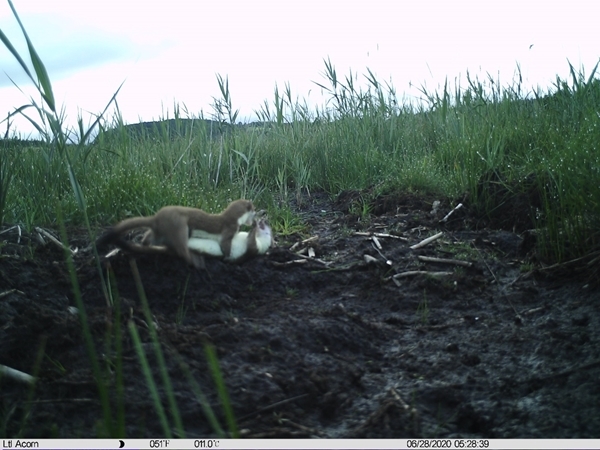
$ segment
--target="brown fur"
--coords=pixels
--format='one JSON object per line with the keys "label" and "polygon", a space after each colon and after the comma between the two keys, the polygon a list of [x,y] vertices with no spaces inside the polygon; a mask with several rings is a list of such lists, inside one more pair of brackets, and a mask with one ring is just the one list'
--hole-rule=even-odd
{"label": "brown fur", "polygon": [[[233,260],[223,257],[222,258],[232,263],[242,263],[260,254],[264,254],[267,250],[264,246],[265,226],[269,229],[268,233],[270,240],[268,244],[270,246],[272,242],[272,237],[270,228],[265,220],[261,219],[260,221],[254,223],[253,226],[249,232],[244,232],[246,235],[244,242],[245,247],[242,255]],[[133,253],[146,254],[172,254],[172,252],[165,246],[135,244],[125,240],[121,240],[117,245]],[[218,257],[211,252],[204,253],[196,247],[191,248],[192,257],[196,256],[201,258],[204,256]],[[232,244],[241,245],[239,240],[233,238]],[[239,248],[234,252],[234,246],[232,245],[232,254],[239,254]],[[262,240],[261,247],[259,250],[259,240]],[[257,236],[260,230],[260,237]]]}
{"label": "brown fur", "polygon": [[[255,214],[254,206],[250,200],[234,200],[221,214],[209,214],[199,209],[180,206],[166,206],[159,210],[155,215],[147,217],[137,217],[124,220],[113,227],[97,240],[97,246],[112,243],[126,250],[141,253],[148,253],[139,247],[154,245],[164,245],[168,251],[186,260],[187,264],[192,264],[197,268],[204,268],[204,262],[201,256],[190,251],[187,245],[188,239],[196,232],[200,232],[202,237],[217,240],[220,245],[224,256],[229,256],[231,248],[231,240],[242,224],[251,224]],[[143,246],[132,244],[123,239],[123,234],[128,231],[143,227],[149,228],[142,241]]]}

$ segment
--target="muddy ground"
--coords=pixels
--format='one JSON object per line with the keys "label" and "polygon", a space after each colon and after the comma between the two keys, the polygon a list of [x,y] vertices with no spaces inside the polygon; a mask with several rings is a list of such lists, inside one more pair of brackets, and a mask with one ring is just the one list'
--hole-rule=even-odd
{"label": "muddy ground", "polygon": [[[489,228],[470,215],[468,206],[456,212],[445,224],[438,221],[452,208],[445,203],[432,215],[432,199],[409,197],[386,198],[373,205],[370,218],[355,216],[360,194],[349,192],[332,201],[316,194],[297,207],[307,228],[303,236],[280,237],[269,254],[238,266],[209,260],[208,274],[197,273],[171,257],[137,257],[137,264],[159,334],[187,437],[215,436],[175,356],[182,356],[223,424],[224,415],[206,361],[203,344],[208,341],[215,345],[241,435],[247,437],[475,437],[498,438],[600,437],[600,294],[598,283],[568,265],[540,270],[529,234]],[[31,437],[96,437],[100,434],[101,407],[79,321],[69,308],[76,305],[62,250],[51,243],[41,244],[36,233],[19,235],[15,227],[0,236],[0,364],[40,377],[34,389],[4,376],[0,381],[0,435]],[[122,321],[126,436],[132,437],[164,437],[127,325],[129,319],[136,323],[166,407],[169,412],[127,255],[120,254],[109,259],[116,278],[124,317]],[[71,248],[76,248],[75,265],[91,329],[104,368],[115,362],[114,351],[106,342],[106,336],[115,332],[114,314],[107,306],[87,236],[80,230],[70,230]],[[442,230],[443,237],[417,250],[408,247]],[[465,266],[420,260],[424,256],[458,260],[473,264]],[[368,234],[385,232],[395,237],[379,237],[380,252]],[[294,253],[310,246],[316,251],[313,260]],[[290,246],[312,235],[319,238],[290,251]],[[113,375],[109,382],[113,406],[117,393]],[[409,271],[432,272],[402,276]],[[375,259],[366,263],[365,254]]]}

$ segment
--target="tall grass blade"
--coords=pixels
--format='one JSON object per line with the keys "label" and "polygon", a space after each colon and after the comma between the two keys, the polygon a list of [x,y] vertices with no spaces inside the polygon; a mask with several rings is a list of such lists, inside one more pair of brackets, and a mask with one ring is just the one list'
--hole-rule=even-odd
{"label": "tall grass blade", "polygon": [[0,150],[0,225],[4,224],[4,215],[8,193],[13,178],[12,165],[12,158],[11,151],[5,144]]}
{"label": "tall grass blade", "polygon": [[165,438],[173,438],[167,416],[158,393],[158,389],[154,380],[140,337],[135,324],[130,319],[128,326],[138,358],[142,368],[142,372],[146,380],[154,406],[159,418]]}
{"label": "tall grass blade", "polygon": [[98,357],[91,332],[83,300],[71,252],[67,245],[68,239],[62,215],[62,206],[58,202],[57,211],[58,221],[60,228],[61,239],[63,243],[67,266],[73,291],[77,306],[86,348],[92,366],[92,370],[99,393],[104,420],[102,424],[104,435],[107,437],[115,435],[112,424],[112,418],[106,380],[100,366]]}
{"label": "tall grass blade", "polygon": [[67,167],[69,179],[78,205],[81,210],[84,211],[86,210],[86,206],[85,197],[82,190],[80,185],[75,175],[72,164],[68,164],[68,169]]}
{"label": "tall grass blade", "polygon": [[121,304],[117,288],[116,280],[111,267],[109,264],[107,272],[108,285],[107,288],[110,293],[114,309],[113,328],[114,332],[113,336],[115,352],[115,368],[116,411],[115,426],[114,430],[117,437],[126,437],[125,418],[125,383],[123,371],[123,339],[121,325]]}
{"label": "tall grass blade", "polygon": [[[56,112],[54,97],[50,80],[46,68],[34,47],[13,5],[11,0],[7,0],[11,9],[19,25],[26,40],[30,56],[37,78],[40,83],[35,86],[41,86],[41,90],[40,92],[52,112]],[[22,62],[19,56],[18,60],[21,64]],[[31,76],[28,70],[26,70],[27,73]]]}
{"label": "tall grass blade", "polygon": [[[27,109],[32,107],[35,108],[38,106],[31,104],[29,105],[24,105],[18,108],[10,114],[13,116],[19,114],[23,116],[36,130],[41,136],[48,140],[48,134],[46,130],[36,121],[23,112]],[[38,111],[39,113],[39,108]]]}
{"label": "tall grass blade", "polygon": [[226,420],[232,438],[238,438],[240,437],[228,392],[222,373],[220,369],[217,357],[213,346],[207,343],[204,346],[209,367],[218,392],[222,407],[223,407]]}
{"label": "tall grass blade", "polygon": [[[131,258],[130,265],[136,286],[142,305],[155,355],[168,400],[170,409],[175,425],[178,434],[177,438],[184,438],[185,434],[178,406],[175,399],[173,387],[167,369],[167,365],[162,352],[157,332],[154,324],[154,320],[148,304],[147,298],[141,280],[135,259]],[[152,389],[156,388],[152,379],[152,386],[148,385]]]}
{"label": "tall grass blade", "polygon": [[101,113],[96,115],[96,118],[90,126],[84,133],[80,134],[79,144],[84,146],[87,142],[91,134],[100,123],[101,119],[103,118],[111,104],[116,104],[116,98],[121,89],[126,81],[123,81],[119,86]]}
{"label": "tall grass blade", "polygon": [[0,39],[17,60],[25,72],[34,84],[37,86],[38,84],[34,77],[32,75],[27,65],[16,50],[8,38],[0,28]]}
{"label": "tall grass blade", "polygon": [[209,423],[219,438],[227,438],[227,435],[222,428],[209,402],[198,383],[193,376],[188,365],[184,361],[179,354],[175,353],[179,363],[180,367],[183,373],[191,387],[194,394],[198,400]]}

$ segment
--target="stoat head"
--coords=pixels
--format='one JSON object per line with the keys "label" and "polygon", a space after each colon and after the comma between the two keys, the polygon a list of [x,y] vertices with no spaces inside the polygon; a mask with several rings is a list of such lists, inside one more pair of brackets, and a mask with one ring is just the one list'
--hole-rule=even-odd
{"label": "stoat head", "polygon": [[238,226],[245,225],[252,225],[256,214],[254,206],[252,202],[253,201],[241,199],[232,202],[226,209],[223,214],[230,217],[236,217]]}
{"label": "stoat head", "polygon": [[249,226],[252,225],[254,219],[255,213],[254,211],[250,211],[245,213],[238,219],[238,225],[245,225]]}
{"label": "stoat head", "polygon": [[259,254],[264,254],[271,246],[273,242],[273,237],[271,228],[265,218],[261,218],[256,224],[256,233],[255,237],[258,251]]}

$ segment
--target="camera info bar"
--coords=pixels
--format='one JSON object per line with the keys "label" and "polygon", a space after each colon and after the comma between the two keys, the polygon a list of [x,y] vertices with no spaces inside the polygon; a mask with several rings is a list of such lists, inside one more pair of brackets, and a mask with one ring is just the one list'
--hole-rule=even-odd
{"label": "camera info bar", "polygon": [[39,439],[28,439],[4,438],[2,442],[2,450],[29,449],[53,450],[57,449],[134,450],[173,449],[349,449],[486,449],[600,449],[600,439],[451,439],[290,439],[216,439],[212,438],[200,439]]}

